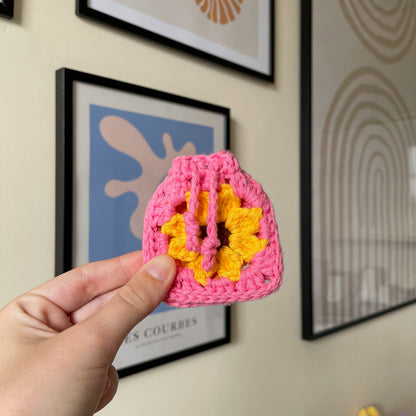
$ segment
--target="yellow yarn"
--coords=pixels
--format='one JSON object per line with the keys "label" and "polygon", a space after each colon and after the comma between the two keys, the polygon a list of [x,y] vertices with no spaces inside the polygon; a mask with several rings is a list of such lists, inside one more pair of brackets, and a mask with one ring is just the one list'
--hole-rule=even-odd
{"label": "yellow yarn", "polygon": [[380,416],[380,414],[377,409],[373,406],[367,406],[369,407],[362,408],[359,412],[358,416]]}
{"label": "yellow yarn", "polygon": [[[229,233],[227,245],[221,245],[217,251],[213,267],[208,272],[203,269],[201,265],[203,258],[201,253],[186,250],[186,236],[184,219],[182,213],[177,213],[161,227],[161,232],[170,237],[168,255],[180,261],[183,267],[188,267],[194,271],[194,277],[201,285],[205,286],[208,278],[215,276],[225,277],[234,282],[239,281],[241,268],[252,260],[255,254],[264,249],[268,245],[268,240],[258,238],[255,234],[259,232],[260,221],[263,215],[261,208],[241,208],[241,201],[234,193],[231,185],[223,183],[217,197],[217,225],[222,224]],[[198,195],[198,206],[195,217],[200,227],[206,226],[208,210],[209,192],[201,191]],[[186,192],[187,209],[189,209],[190,192]],[[202,229],[200,228],[199,243],[202,244]]]}

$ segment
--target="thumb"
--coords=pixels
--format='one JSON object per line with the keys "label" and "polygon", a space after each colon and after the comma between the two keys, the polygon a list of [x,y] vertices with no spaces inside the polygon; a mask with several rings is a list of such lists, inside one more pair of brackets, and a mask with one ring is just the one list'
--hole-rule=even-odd
{"label": "thumb", "polygon": [[94,337],[94,342],[106,349],[111,355],[115,355],[119,347],[128,333],[160,304],[166,295],[171,285],[176,272],[176,268],[174,260],[169,255],[162,255],[152,259],[147,263],[116,293],[112,299],[95,314],[77,326],[83,326],[82,331]]}

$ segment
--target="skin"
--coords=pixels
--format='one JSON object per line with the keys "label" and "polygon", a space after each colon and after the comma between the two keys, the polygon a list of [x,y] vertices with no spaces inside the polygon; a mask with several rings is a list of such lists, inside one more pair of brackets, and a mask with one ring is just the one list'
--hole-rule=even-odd
{"label": "skin", "polygon": [[118,375],[112,363],[119,347],[130,330],[156,308],[164,298],[176,274],[175,263],[170,257],[165,255],[154,258],[143,266],[142,252],[135,252],[117,258],[85,265],[70,271],[16,298],[0,311],[0,392],[1,414],[6,416],[13,415],[25,416],[30,415],[79,416],[92,415],[111,401],[117,391]]}

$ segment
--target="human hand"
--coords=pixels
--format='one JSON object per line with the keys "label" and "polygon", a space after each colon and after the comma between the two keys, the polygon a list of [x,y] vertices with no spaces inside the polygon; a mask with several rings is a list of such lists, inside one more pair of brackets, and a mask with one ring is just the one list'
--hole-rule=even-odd
{"label": "human hand", "polygon": [[111,365],[119,347],[130,330],[156,308],[166,295],[175,274],[175,262],[168,256],[164,255],[154,258],[143,266],[142,252],[135,252],[113,259],[84,265],[49,281],[12,301],[0,311],[0,391],[1,415],[32,415],[77,416],[91,415],[110,402],[117,390],[118,376],[115,368]]}

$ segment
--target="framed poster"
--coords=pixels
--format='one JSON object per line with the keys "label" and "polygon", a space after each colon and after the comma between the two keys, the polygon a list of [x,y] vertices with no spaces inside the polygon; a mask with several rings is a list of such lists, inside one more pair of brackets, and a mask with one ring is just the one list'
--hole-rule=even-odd
{"label": "framed poster", "polygon": [[[85,263],[118,256],[124,253],[141,249],[144,213],[148,202],[156,188],[166,175],[174,157],[184,154],[207,154],[229,148],[229,109],[110,79],[63,68],[56,72],[57,137],[56,172],[56,275]],[[230,311],[228,307],[219,306],[179,309],[162,304],[156,311],[134,328],[126,338],[117,355],[114,363],[121,377],[157,365],[226,343],[230,341]]]}
{"label": "framed poster", "polygon": [[416,0],[397,2],[362,2],[355,0],[302,0],[301,103],[301,210],[303,339],[312,340],[415,302],[416,292],[416,85],[413,81],[416,64]]}
{"label": "framed poster", "polygon": [[9,19],[12,19],[14,15],[14,0],[0,0],[0,15]]}
{"label": "framed poster", "polygon": [[146,37],[176,48],[272,82],[274,78],[274,0],[178,0],[174,1],[156,0],[141,2],[130,0],[77,0],[76,13],[81,16],[85,16],[135,34]]}

